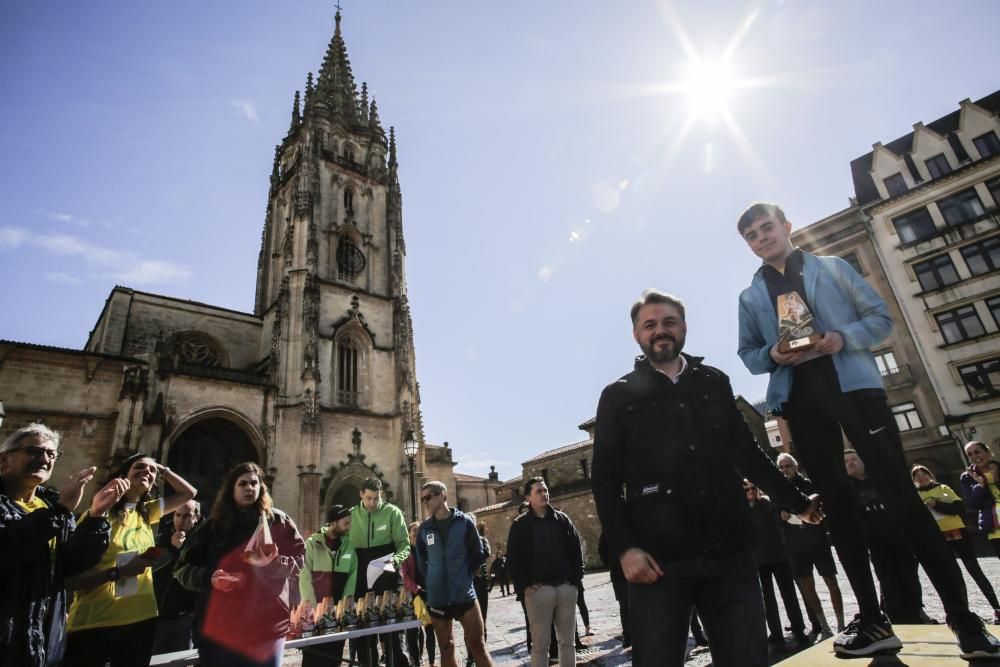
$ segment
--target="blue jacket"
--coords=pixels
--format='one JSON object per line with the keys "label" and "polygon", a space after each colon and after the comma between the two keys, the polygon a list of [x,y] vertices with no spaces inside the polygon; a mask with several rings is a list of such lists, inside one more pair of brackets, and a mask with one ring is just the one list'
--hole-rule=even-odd
{"label": "blue jacket", "polygon": [[[849,264],[840,258],[804,253],[803,267],[806,295],[820,332],[837,331],[844,339],[844,349],[832,357],[842,392],[865,389],[883,389],[881,374],[869,349],[886,338],[893,327],[886,304],[878,294]],[[763,267],[754,274],[750,285],[739,296],[739,355],[749,371],[754,374],[770,373],[766,401],[768,410],[777,411],[789,398],[792,382],[792,366],[778,366],[770,357],[770,349],[778,340],[777,316],[762,271]]]}
{"label": "blue jacket", "polygon": [[485,558],[479,535],[471,516],[451,507],[452,518],[445,536],[440,532],[433,517],[426,520],[419,526],[416,544],[416,565],[426,582],[427,602],[429,607],[441,607],[463,603],[476,599],[473,583],[473,576]]}

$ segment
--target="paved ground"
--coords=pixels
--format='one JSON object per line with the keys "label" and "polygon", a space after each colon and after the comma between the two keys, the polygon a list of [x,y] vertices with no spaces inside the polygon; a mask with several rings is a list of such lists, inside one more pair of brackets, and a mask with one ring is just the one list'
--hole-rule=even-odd
{"label": "paved ground", "polygon": [[[614,597],[608,573],[604,571],[586,575],[584,582],[594,636],[581,638],[588,648],[577,655],[578,664],[612,666],[631,664],[630,654],[615,637],[620,634],[617,603]],[[528,663],[523,615],[520,606],[512,596],[502,597],[498,587],[494,589],[490,597],[487,622],[488,630],[488,648],[496,665],[522,665]],[[932,618],[943,621],[944,613],[936,593],[921,569],[926,613]],[[993,614],[978,588],[963,570],[970,595],[970,602],[973,610],[984,618],[991,619]],[[981,566],[996,588],[1000,591],[1000,560],[991,557],[979,559]],[[685,664],[691,667],[707,667],[711,665],[711,656],[707,649],[695,648]],[[845,599],[846,614],[849,620],[857,610],[854,599],[841,567],[840,586]],[[836,624],[825,586],[820,582],[817,587],[831,626]],[[299,651],[287,651],[283,664],[287,667],[300,666]],[[793,653],[795,649],[790,645],[772,652],[773,662],[778,662]],[[466,656],[461,637],[461,629],[456,625],[456,636],[460,661]],[[581,631],[584,626],[578,615]]]}

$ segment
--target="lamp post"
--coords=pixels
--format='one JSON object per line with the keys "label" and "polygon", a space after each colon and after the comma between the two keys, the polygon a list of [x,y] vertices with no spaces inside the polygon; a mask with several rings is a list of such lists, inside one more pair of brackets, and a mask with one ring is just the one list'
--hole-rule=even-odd
{"label": "lamp post", "polygon": [[415,458],[418,452],[418,444],[414,438],[413,430],[408,430],[403,445],[404,453],[408,459],[411,507],[411,521],[417,521],[417,513],[415,483]]}

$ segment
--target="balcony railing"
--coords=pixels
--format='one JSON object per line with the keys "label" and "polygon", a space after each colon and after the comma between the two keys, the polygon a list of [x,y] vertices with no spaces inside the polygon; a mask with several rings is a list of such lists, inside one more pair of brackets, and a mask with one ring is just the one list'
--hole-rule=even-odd
{"label": "balcony railing", "polygon": [[912,384],[914,382],[909,365],[905,364],[898,367],[889,369],[882,371],[883,382],[886,389],[893,389]]}
{"label": "balcony railing", "polygon": [[354,407],[359,407],[360,399],[360,392],[345,390],[337,390],[337,403],[343,406]]}

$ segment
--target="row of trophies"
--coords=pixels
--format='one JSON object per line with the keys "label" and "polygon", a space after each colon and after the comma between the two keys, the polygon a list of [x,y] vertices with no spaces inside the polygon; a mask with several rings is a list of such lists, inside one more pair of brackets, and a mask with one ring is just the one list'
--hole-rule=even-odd
{"label": "row of trophies", "polygon": [[306,638],[365,627],[384,625],[416,619],[412,595],[404,587],[397,591],[387,591],[379,595],[373,592],[369,592],[357,601],[351,596],[346,596],[334,604],[332,597],[326,597],[314,607],[305,600],[291,611],[291,623],[288,639]]}

